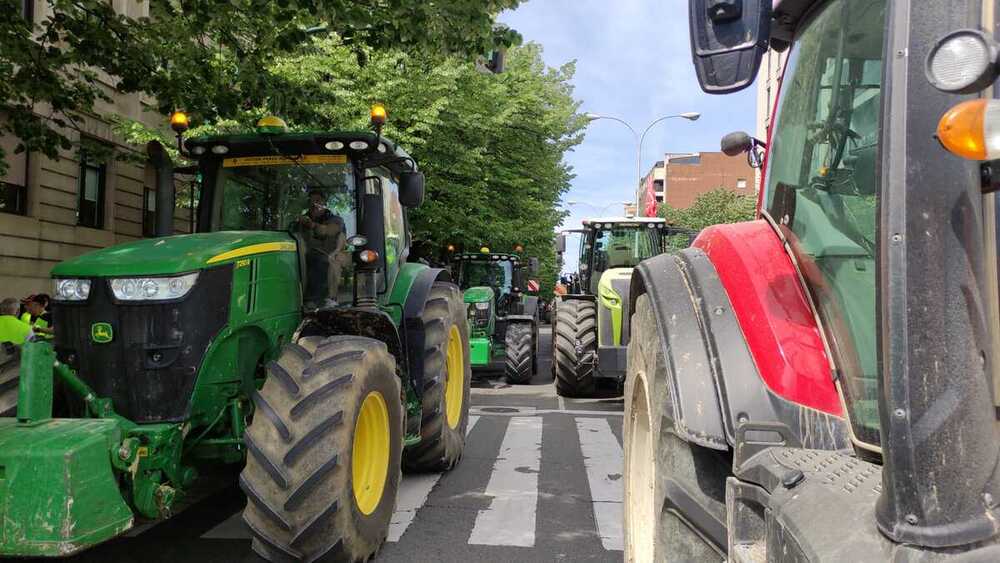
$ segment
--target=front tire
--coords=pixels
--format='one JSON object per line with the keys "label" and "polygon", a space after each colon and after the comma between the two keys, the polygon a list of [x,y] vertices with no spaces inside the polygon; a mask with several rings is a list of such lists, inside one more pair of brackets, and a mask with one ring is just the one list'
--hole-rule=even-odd
{"label": "front tire", "polygon": [[535,359],[534,333],[531,325],[523,322],[508,324],[505,339],[505,373],[507,382],[513,384],[524,384],[529,383],[534,373]]}
{"label": "front tire", "polygon": [[421,442],[404,450],[403,465],[408,472],[441,471],[451,469],[460,459],[464,449],[465,431],[468,421],[471,378],[471,365],[469,355],[469,338],[465,307],[459,289],[453,283],[435,282],[427,299],[422,317],[425,335],[424,360],[424,385],[422,401]]}
{"label": "front tire", "polygon": [[595,365],[594,358],[597,346],[597,306],[591,301],[573,299],[562,301],[557,309],[555,326],[553,330],[553,366],[557,394],[566,397],[588,397],[594,394],[596,385],[594,374]]}
{"label": "front tire", "polygon": [[278,360],[267,364],[268,376],[262,389],[254,394],[255,414],[244,438],[249,455],[239,483],[249,499],[243,517],[253,536],[252,549],[267,561],[312,561],[319,559],[341,562],[363,561],[373,556],[385,540],[399,485],[403,431],[403,412],[394,360],[383,342],[361,336],[306,337],[284,347]]}
{"label": "front tire", "polygon": [[721,521],[725,522],[725,482],[731,462],[724,453],[694,445],[680,438],[672,428],[673,400],[669,387],[668,374],[650,298],[644,294],[638,298],[631,326],[631,337],[628,347],[628,370],[625,387],[624,440],[625,561],[630,563],[708,561],[723,561],[724,555],[697,532],[667,499],[668,488],[678,488]]}

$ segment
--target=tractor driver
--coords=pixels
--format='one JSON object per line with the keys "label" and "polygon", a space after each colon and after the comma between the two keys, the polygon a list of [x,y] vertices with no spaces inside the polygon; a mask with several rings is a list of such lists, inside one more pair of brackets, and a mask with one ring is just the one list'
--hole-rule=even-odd
{"label": "tractor driver", "polygon": [[306,272],[307,278],[304,299],[306,308],[318,308],[335,306],[343,265],[344,250],[346,246],[346,227],[343,219],[331,211],[327,206],[326,191],[320,187],[313,187],[308,190],[309,205],[297,220],[306,245]]}

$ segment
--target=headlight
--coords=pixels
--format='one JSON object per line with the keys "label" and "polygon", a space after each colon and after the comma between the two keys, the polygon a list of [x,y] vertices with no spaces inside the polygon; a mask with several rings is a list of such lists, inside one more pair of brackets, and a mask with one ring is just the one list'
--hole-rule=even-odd
{"label": "headlight", "polygon": [[488,310],[489,308],[489,302],[477,302],[473,305],[475,305],[476,309],[483,311]]}
{"label": "headlight", "polygon": [[191,290],[197,280],[198,272],[172,277],[142,278],[119,278],[110,280],[112,291],[116,299],[123,301],[171,300],[183,297]]}
{"label": "headlight", "polygon": [[55,286],[54,297],[56,300],[67,301],[83,301],[87,299],[89,295],[91,287],[91,281],[86,279],[57,279],[53,281]]}

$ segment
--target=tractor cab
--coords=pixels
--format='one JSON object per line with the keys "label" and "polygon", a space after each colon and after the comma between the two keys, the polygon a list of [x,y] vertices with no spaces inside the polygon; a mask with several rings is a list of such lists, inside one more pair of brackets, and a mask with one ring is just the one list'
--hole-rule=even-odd
{"label": "tractor cab", "polygon": [[[525,262],[517,253],[493,252],[486,245],[477,253],[461,253],[453,256],[453,274],[464,295],[471,331],[470,343],[473,367],[488,368],[503,361],[508,368],[507,377],[511,382],[522,383],[529,380],[536,364],[535,353],[537,346],[538,316],[538,297],[526,294],[530,282],[526,277],[538,271],[537,258],[529,258]],[[524,355],[531,363],[521,366],[519,355]],[[513,350],[519,359],[511,364],[509,356]],[[513,339],[508,347],[508,333],[511,329]],[[522,332],[531,338],[523,343]]]}

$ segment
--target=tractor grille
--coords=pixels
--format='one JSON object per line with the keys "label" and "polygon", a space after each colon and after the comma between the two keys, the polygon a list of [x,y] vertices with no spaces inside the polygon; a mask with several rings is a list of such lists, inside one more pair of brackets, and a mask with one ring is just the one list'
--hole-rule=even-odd
{"label": "tractor grille", "polygon": [[490,317],[490,309],[478,309],[475,303],[470,303],[468,306],[468,317],[471,325],[475,328],[485,328],[488,326]]}
{"label": "tractor grille", "polygon": [[[228,320],[232,280],[232,265],[202,270],[195,285],[187,296],[176,302],[127,304],[115,302],[108,279],[93,278],[90,298],[84,303],[54,303],[53,314],[56,333],[55,345],[59,359],[74,368],[99,396],[110,398],[117,413],[136,422],[156,422],[179,421],[187,418],[191,398],[206,349]],[[110,323],[113,334],[112,340],[104,344],[94,343],[90,337],[93,323]]]}

